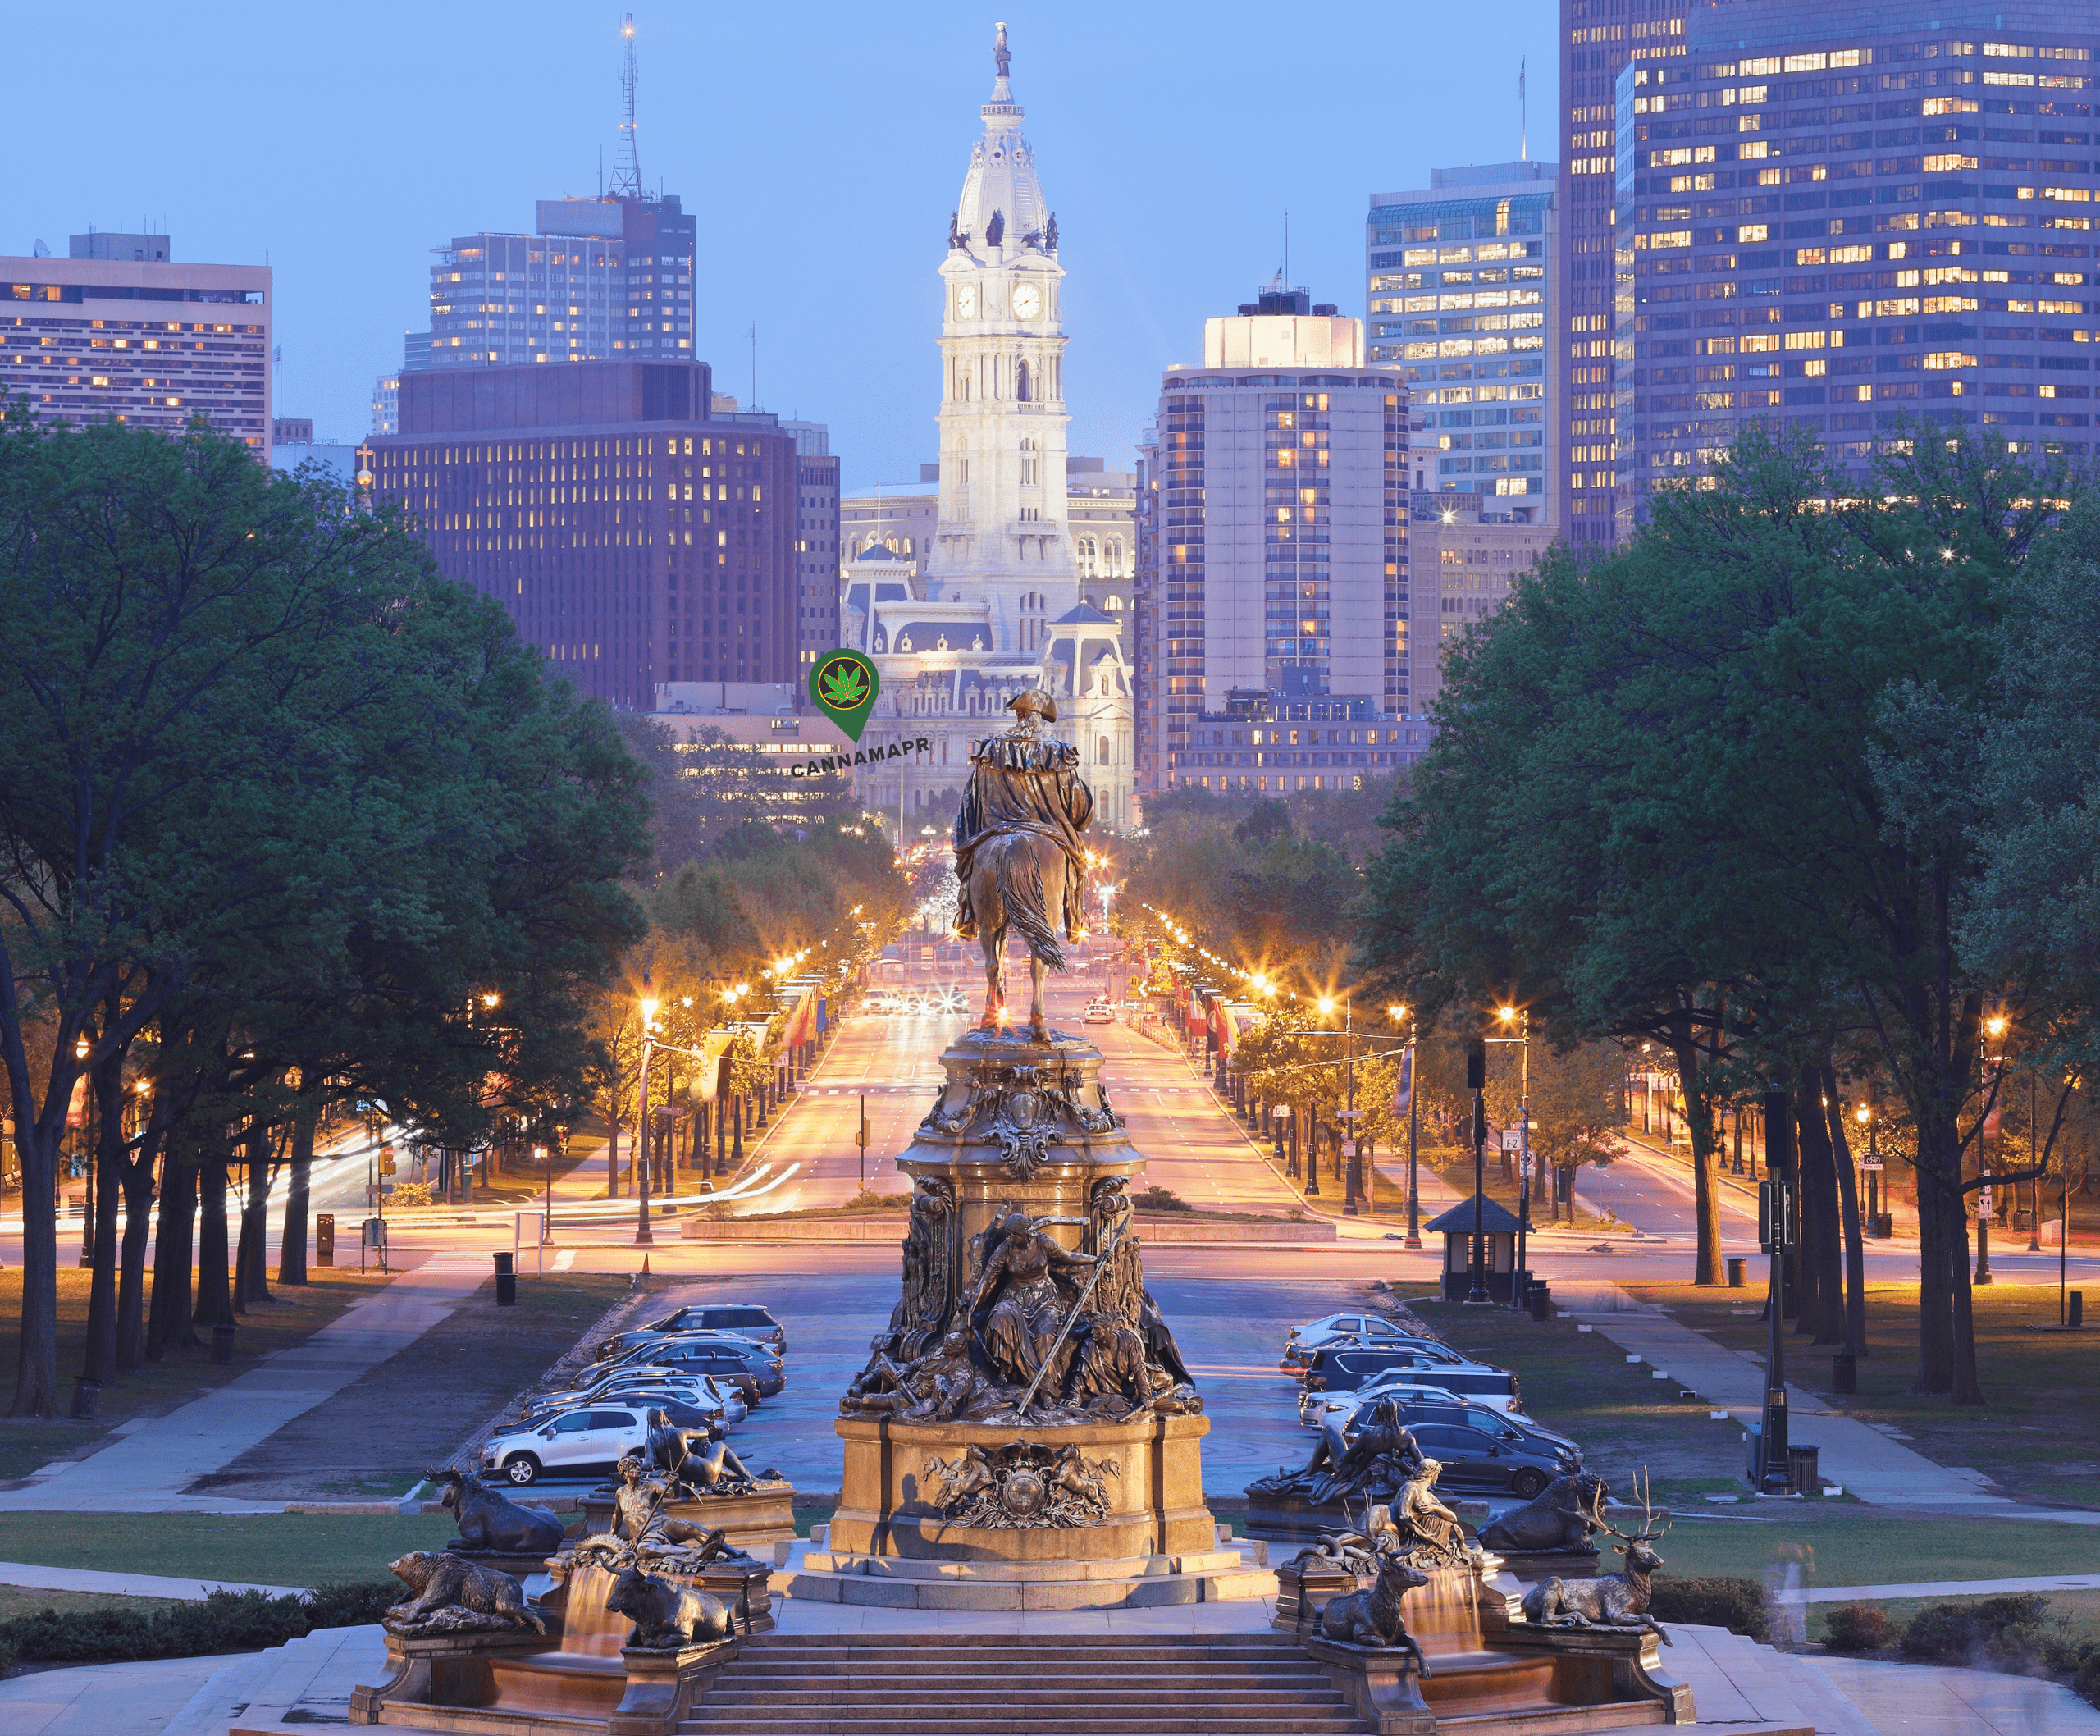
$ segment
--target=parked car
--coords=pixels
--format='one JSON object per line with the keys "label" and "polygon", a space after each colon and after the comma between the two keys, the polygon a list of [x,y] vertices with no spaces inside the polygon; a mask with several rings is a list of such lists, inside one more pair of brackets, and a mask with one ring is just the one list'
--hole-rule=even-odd
{"label": "parked car", "polygon": [[726,1405],[719,1411],[710,1404],[694,1405],[683,1386],[660,1386],[623,1390],[618,1396],[618,1401],[632,1406],[664,1409],[681,1428],[701,1428],[711,1422],[719,1423],[726,1430],[746,1419],[750,1410],[741,1393],[733,1389],[725,1394]]}
{"label": "parked car", "polygon": [[647,1440],[647,1406],[595,1406],[564,1410],[544,1422],[491,1439],[482,1449],[483,1473],[502,1476],[518,1486],[531,1485],[546,1477],[581,1478],[611,1474],[623,1455],[646,1450]]}
{"label": "parked car", "polygon": [[1309,1355],[1302,1382],[1312,1392],[1356,1391],[1387,1371],[1404,1371],[1421,1384],[1432,1384],[1500,1409],[1521,1409],[1521,1395],[1516,1376],[1491,1365],[1459,1361],[1415,1349],[1386,1350],[1344,1345],[1317,1350]]}
{"label": "parked car", "polygon": [[[619,1402],[643,1390],[669,1391],[696,1409],[721,1414],[725,1426],[743,1419],[748,1408],[733,1385],[726,1389],[707,1373],[698,1374],[666,1365],[644,1364],[616,1368],[574,1389],[536,1396],[527,1402],[524,1414],[529,1420],[578,1405],[599,1401]],[[728,1414],[733,1401],[737,1415]]]}
{"label": "parked car", "polygon": [[713,1303],[682,1307],[661,1319],[619,1334],[600,1344],[595,1355],[600,1359],[616,1355],[652,1335],[704,1332],[731,1333],[755,1343],[765,1343],[783,1356],[788,1347],[784,1328],[765,1306],[740,1303]]}
{"label": "parked car", "polygon": [[1436,1341],[1407,1334],[1395,1323],[1380,1315],[1346,1313],[1333,1314],[1290,1330],[1282,1355],[1283,1367],[1292,1372],[1303,1366],[1304,1357],[1312,1350],[1331,1344],[1352,1343],[1389,1347],[1409,1345],[1443,1346]]}
{"label": "parked car", "polygon": [[[1301,1388],[1299,1404],[1300,1425],[1315,1429],[1322,1428],[1331,1416],[1349,1417],[1375,1397],[1390,1396],[1404,1405],[1413,1402],[1437,1401],[1465,1402],[1459,1395],[1434,1384],[1415,1384],[1416,1376],[1412,1373],[1395,1377],[1395,1384],[1376,1383],[1362,1389],[1331,1392]],[[1424,1375],[1419,1377],[1426,1382],[1433,1377]]]}
{"label": "parked car", "polygon": [[1580,1459],[1539,1437],[1513,1429],[1497,1435],[1464,1423],[1428,1421],[1403,1416],[1422,1453],[1441,1464],[1440,1483],[1447,1487],[1508,1493],[1527,1501],[1543,1492],[1554,1478],[1579,1470]]}
{"label": "parked car", "polygon": [[705,1373],[735,1381],[744,1389],[747,1403],[756,1408],[758,1399],[774,1396],[785,1389],[784,1363],[760,1347],[723,1340],[664,1340],[637,1347],[622,1360],[664,1367],[682,1373]]}
{"label": "parked car", "polygon": [[1583,1449],[1572,1439],[1540,1425],[1529,1418],[1499,1412],[1470,1401],[1421,1400],[1402,1405],[1402,1419],[1412,1428],[1417,1421],[1427,1424],[1471,1428],[1500,1441],[1518,1436],[1532,1442],[1538,1450],[1559,1454],[1579,1465],[1583,1458]]}

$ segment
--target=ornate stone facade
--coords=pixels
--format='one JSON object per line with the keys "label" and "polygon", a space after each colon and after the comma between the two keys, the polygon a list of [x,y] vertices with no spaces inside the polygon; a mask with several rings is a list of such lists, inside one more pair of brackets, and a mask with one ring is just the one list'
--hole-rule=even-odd
{"label": "ornate stone facade", "polygon": [[969,770],[969,742],[1002,724],[1007,700],[1030,687],[1050,692],[1059,705],[1060,734],[1080,748],[1082,773],[1097,793],[1099,822],[1114,829],[1130,825],[1132,765],[1130,675],[1121,620],[1089,601],[1069,519],[1061,285],[1056,215],[1048,208],[1006,71],[999,71],[949,228],[943,264],[938,507],[922,564],[870,547],[842,567],[841,637],[872,656],[883,675],[882,692],[867,728],[870,741],[927,734],[931,751],[863,774],[856,787],[861,801],[915,832],[927,822],[944,825]]}

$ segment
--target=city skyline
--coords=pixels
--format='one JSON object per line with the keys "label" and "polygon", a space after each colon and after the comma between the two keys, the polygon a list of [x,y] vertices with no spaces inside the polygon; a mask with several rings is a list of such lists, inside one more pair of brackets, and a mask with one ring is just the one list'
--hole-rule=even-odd
{"label": "city skyline", "polygon": [[[1159,375],[1207,316],[1249,295],[1281,264],[1289,209],[1291,279],[1361,316],[1361,220],[1375,188],[1412,184],[1433,163],[1509,159],[1518,144],[1517,63],[1529,56],[1533,155],[1551,157],[1553,7],[1530,0],[1499,16],[1490,63],[1471,20],[1452,14],[1394,21],[1364,6],[1337,8],[1317,31],[1275,35],[1252,8],[1112,15],[1104,9],[922,8],[903,30],[842,11],[714,21],[638,11],[640,162],[646,185],[679,191],[700,221],[694,355],[714,366],[719,390],[749,400],[753,319],[761,406],[830,424],[847,488],[915,478],[937,443],[923,376],[941,292],[926,263],[925,210],[953,203],[952,163],[979,91],[995,10],[1006,16],[1038,146],[1061,165],[1055,191],[1067,256],[1087,267],[1071,301],[1073,449],[1127,460],[1151,410]],[[190,41],[147,34],[141,8],[98,7],[112,78],[189,89],[231,82],[253,93],[263,145],[237,173],[213,135],[168,128],[154,110],[114,106],[84,132],[51,89],[24,93],[16,167],[0,208],[0,252],[23,254],[94,227],[167,230],[180,258],[271,265],[282,361],[277,411],[314,420],[317,435],[354,441],[365,432],[373,377],[399,368],[403,331],[426,328],[431,250],[477,229],[528,231],[536,199],[596,192],[619,159],[619,16],[508,10],[499,41],[482,16],[435,17],[379,7],[354,37],[323,36],[270,14]],[[21,45],[58,54],[74,23],[29,20]],[[1342,83],[1359,84],[1363,101],[1333,101]]]}

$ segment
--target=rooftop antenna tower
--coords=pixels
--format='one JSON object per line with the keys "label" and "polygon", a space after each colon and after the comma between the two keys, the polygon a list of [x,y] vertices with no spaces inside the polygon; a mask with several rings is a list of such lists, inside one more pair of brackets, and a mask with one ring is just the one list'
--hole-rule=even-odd
{"label": "rooftop antenna tower", "polygon": [[1526,89],[1526,74],[1527,59],[1520,59],[1518,90],[1520,107],[1520,159],[1528,162],[1527,100]]}
{"label": "rooftop antenna tower", "polygon": [[639,167],[636,112],[637,68],[633,16],[630,13],[624,16],[622,29],[624,48],[620,158],[611,182],[609,195],[613,199],[642,199],[645,196]]}

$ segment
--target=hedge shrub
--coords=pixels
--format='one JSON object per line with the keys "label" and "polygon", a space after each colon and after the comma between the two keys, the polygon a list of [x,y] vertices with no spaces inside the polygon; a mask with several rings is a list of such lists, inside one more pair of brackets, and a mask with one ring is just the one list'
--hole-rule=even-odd
{"label": "hedge shrub", "polygon": [[1961,1665],[1979,1665],[2002,1670],[2023,1670],[2043,1663],[2053,1647],[2041,1624],[2050,1600],[2037,1593],[2016,1593],[1984,1598],[1972,1605],[1938,1604],[1920,1611],[1910,1622],[1900,1642],[1903,1656],[1915,1661]]}
{"label": "hedge shrub", "polygon": [[94,1663],[200,1656],[262,1649],[302,1637],[316,1629],[372,1623],[404,1595],[399,1583],[390,1582],[317,1588],[310,1598],[249,1592],[214,1591],[201,1601],[174,1602],[163,1610],[108,1609],[61,1615],[51,1609],[0,1623],[0,1669],[16,1662]]}
{"label": "hedge shrub", "polygon": [[1826,1616],[1826,1646],[1831,1651],[1851,1656],[1886,1651],[1897,1642],[1899,1629],[1877,1605],[1869,1602],[1851,1602],[1833,1608]]}

